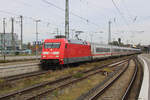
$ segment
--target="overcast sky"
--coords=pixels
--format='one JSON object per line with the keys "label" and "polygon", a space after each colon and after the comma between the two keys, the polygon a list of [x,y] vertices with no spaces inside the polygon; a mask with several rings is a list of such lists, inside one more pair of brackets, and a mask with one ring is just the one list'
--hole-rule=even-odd
{"label": "overcast sky", "polygon": [[[117,40],[117,38],[121,38],[124,43],[128,43],[139,44],[137,43],[146,44],[150,44],[150,5],[150,0],[114,0],[115,6],[112,1],[113,0],[69,0],[70,8],[70,37],[72,38],[74,35],[74,31],[85,31],[79,37],[83,39],[84,40],[91,41],[91,35],[93,39],[93,42],[98,42],[107,43],[108,39],[108,22],[109,20],[113,23],[111,24],[112,28],[112,40]],[[64,34],[64,19],[65,13],[63,10],[65,7],[65,0],[1,0],[0,5],[0,32],[4,32],[2,30],[2,19],[6,17],[6,32],[11,32],[11,22],[10,18],[13,17],[15,18],[15,31],[19,36],[20,39],[20,28],[19,15],[23,15],[24,19],[24,25],[23,23],[24,29],[24,42],[31,42],[35,40],[35,21],[33,20],[37,20],[40,19],[41,21],[38,26],[39,36],[39,40],[43,40],[47,38],[51,38],[56,34],[52,34],[57,32],[57,27],[59,33]]]}

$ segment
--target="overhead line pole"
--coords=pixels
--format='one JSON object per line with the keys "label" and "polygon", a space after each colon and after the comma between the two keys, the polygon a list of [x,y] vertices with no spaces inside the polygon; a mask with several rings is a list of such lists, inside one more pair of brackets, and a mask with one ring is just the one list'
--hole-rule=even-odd
{"label": "overhead line pole", "polygon": [[111,21],[109,21],[108,24],[109,24],[108,35],[108,44],[111,43]]}
{"label": "overhead line pole", "polygon": [[68,40],[69,36],[69,0],[66,0],[66,4],[65,13],[65,35]]}
{"label": "overhead line pole", "polygon": [[23,50],[23,16],[21,14],[20,18],[21,22],[21,48],[19,49]]}
{"label": "overhead line pole", "polygon": [[110,45],[110,53],[112,56],[112,50],[111,37],[111,23],[113,22],[109,21],[108,24],[108,45]]}
{"label": "overhead line pole", "polygon": [[6,22],[5,24],[5,18],[3,18],[3,35],[4,33],[3,37],[4,41],[3,39],[4,44],[4,61],[6,61],[6,53],[5,52],[6,52],[5,39],[5,26]]}
{"label": "overhead line pole", "polygon": [[[3,33],[1,33],[1,55],[3,55]],[[3,24],[3,21],[2,22]]]}
{"label": "overhead line pole", "polygon": [[15,52],[16,48],[15,44],[14,31],[14,18],[11,18],[12,24],[12,33],[11,31],[12,35],[12,48],[14,52],[15,55]]}

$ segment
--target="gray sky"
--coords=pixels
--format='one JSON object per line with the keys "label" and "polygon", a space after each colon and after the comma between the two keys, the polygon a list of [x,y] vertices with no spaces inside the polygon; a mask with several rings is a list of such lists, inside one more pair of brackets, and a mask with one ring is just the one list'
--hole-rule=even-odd
{"label": "gray sky", "polygon": [[[100,42],[107,43],[108,33],[108,21],[111,20],[112,22],[112,40],[116,40],[120,37],[124,43],[130,43],[139,44],[137,43],[146,44],[150,44],[150,38],[149,40],[150,34],[149,35],[150,29],[150,0],[114,0],[115,3],[117,7],[116,9],[111,0],[70,0],[70,37],[73,37],[74,33],[74,30],[78,31],[82,31],[86,32],[82,34],[79,37],[85,40],[90,41],[92,36],[94,42]],[[30,42],[35,40],[35,21],[33,20],[40,19],[41,21],[39,24],[39,39],[42,40],[47,38],[51,38],[55,35],[51,33],[56,33],[57,27],[60,33],[64,35],[64,18],[65,14],[63,10],[56,8],[57,7],[64,9],[65,5],[65,0],[1,0],[0,7],[0,32],[2,32],[2,18],[6,18],[7,25],[5,26],[7,27],[6,31],[9,32],[11,31],[11,22],[10,18],[15,16],[15,31],[20,37],[20,30],[19,15],[23,15],[24,17],[24,42]],[[44,1],[47,1],[52,4],[49,4],[45,3]],[[74,14],[76,15],[78,16],[74,16]],[[103,33],[99,32],[103,31]]]}

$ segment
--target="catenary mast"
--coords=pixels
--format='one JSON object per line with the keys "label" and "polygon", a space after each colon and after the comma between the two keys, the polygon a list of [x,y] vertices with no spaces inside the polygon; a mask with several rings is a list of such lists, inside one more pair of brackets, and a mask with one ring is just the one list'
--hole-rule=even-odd
{"label": "catenary mast", "polygon": [[68,40],[69,36],[69,0],[66,0],[66,4],[65,13],[65,35]]}

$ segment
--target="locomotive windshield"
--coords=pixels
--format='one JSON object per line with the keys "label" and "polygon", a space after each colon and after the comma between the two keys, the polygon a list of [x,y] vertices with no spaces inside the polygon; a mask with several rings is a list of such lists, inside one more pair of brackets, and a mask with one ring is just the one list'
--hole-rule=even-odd
{"label": "locomotive windshield", "polygon": [[45,49],[52,48],[60,48],[60,43],[45,43],[44,47]]}

